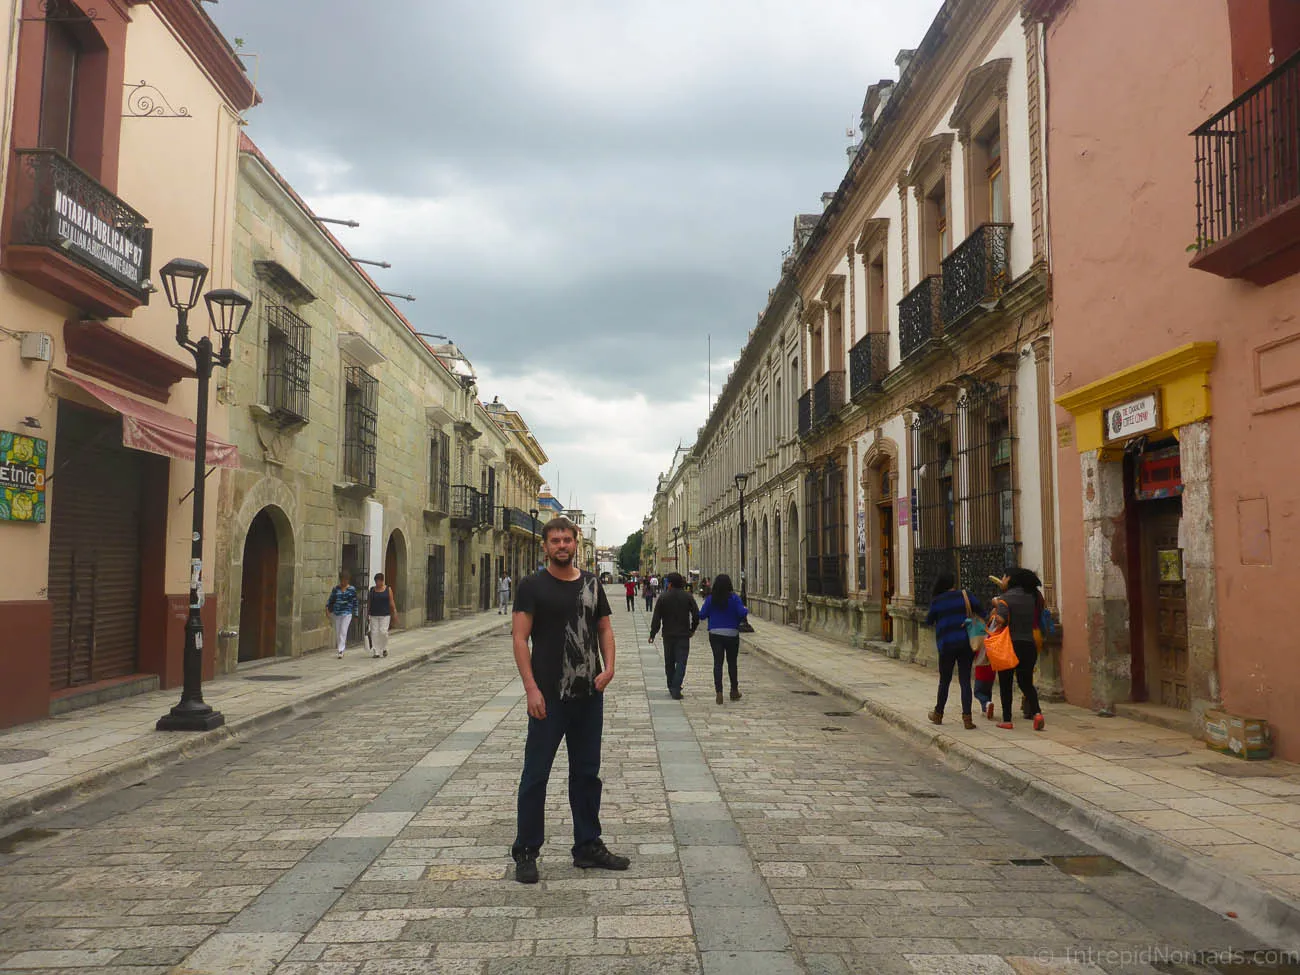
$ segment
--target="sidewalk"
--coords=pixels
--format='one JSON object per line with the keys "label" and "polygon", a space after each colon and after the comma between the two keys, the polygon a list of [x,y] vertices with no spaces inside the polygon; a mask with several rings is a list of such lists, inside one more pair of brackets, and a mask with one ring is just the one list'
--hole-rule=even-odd
{"label": "sidewalk", "polygon": [[243,732],[276,721],[337,694],[426,661],[455,646],[495,630],[505,634],[509,619],[491,611],[391,635],[388,658],[373,659],[363,647],[352,648],[341,661],[329,650],[240,668],[237,672],[204,683],[204,700],[226,716],[226,726],[210,732],[184,733],[155,731],[156,720],[179,701],[180,689],[158,691],[119,700],[0,732],[0,826],[61,804],[82,799],[129,776],[137,778],[157,770],[162,764],[203,752]]}
{"label": "sidewalk", "polygon": [[850,701],[943,755],[947,764],[1011,794],[1019,805],[1170,888],[1218,912],[1237,917],[1247,929],[1277,946],[1300,949],[1300,765],[1278,761],[1252,762],[1218,754],[1183,733],[1124,718],[1101,718],[1089,710],[1061,703],[1048,705],[1046,731],[1037,734],[1019,715],[1017,693],[1014,730],[1001,730],[979,715],[975,731],[962,729],[959,689],[954,678],[942,727],[926,719],[935,702],[937,672],[752,617],[755,633],[743,637],[747,649]]}

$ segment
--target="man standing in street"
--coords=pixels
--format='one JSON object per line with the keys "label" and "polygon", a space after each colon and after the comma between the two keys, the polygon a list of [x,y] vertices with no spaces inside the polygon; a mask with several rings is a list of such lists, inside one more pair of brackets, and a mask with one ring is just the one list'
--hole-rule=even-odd
{"label": "man standing in street", "polygon": [[636,582],[634,578],[630,577],[625,582],[625,589],[626,607],[629,612],[634,611],[634,606],[636,591]]}
{"label": "man standing in street", "polygon": [[497,586],[499,601],[499,614],[505,614],[510,606],[510,599],[512,582],[508,572],[503,569]]}
{"label": "man standing in street", "polygon": [[653,642],[661,626],[663,630],[665,668],[668,688],[672,699],[682,700],[682,686],[689,653],[690,641],[699,624],[699,613],[693,596],[685,590],[685,581],[681,573],[671,572],[664,579],[667,590],[655,605],[650,629],[649,642]]}
{"label": "man standing in street", "polygon": [[631,861],[608,850],[602,840],[599,818],[602,784],[599,774],[603,725],[603,693],[614,676],[615,644],[609,604],[597,577],[575,567],[578,532],[572,521],[559,515],[547,522],[542,531],[542,545],[549,562],[545,569],[519,582],[513,609],[513,652],[526,694],[529,719],[523,770],[519,786],[517,836],[511,850],[518,883],[538,883],[537,859],[545,839],[544,810],[549,775],[561,740],[566,739],[569,759],[569,799],[574,821],[573,866],[626,871]]}

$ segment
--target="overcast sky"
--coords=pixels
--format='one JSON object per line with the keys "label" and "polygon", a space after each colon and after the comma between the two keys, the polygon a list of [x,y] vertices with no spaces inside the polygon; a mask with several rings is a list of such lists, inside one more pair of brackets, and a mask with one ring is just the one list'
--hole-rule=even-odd
{"label": "overcast sky", "polygon": [[776,282],[795,213],[819,211],[821,192],[836,188],[847,166],[845,129],[855,126],[867,85],[896,73],[895,54],[918,44],[940,0],[348,0],[224,0],[207,8],[230,38],[239,38],[265,103],[250,113],[249,134],[320,215],[357,219],[363,226],[337,232],[355,256],[392,262],[373,274],[386,289],[418,296],[402,308],[420,330],[450,335],[475,364],[484,400],[495,396],[523,414],[552,460],[543,471],[562,502],[595,513],[601,543],[621,543],[647,513],[656,480],[679,441],[690,444],[708,412],[706,336],[712,334],[714,395]]}

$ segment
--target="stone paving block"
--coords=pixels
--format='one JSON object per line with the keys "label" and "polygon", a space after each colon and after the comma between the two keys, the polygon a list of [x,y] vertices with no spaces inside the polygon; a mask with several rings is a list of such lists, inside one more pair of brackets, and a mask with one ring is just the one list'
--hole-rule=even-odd
{"label": "stone paving block", "polygon": [[693,914],[697,938],[701,951],[728,950],[773,951],[782,952],[790,949],[792,944],[783,919],[775,907],[712,907]]}
{"label": "stone paving block", "polygon": [[991,955],[928,955],[906,954],[906,958],[916,975],[1016,975],[1015,971],[1001,956]]}
{"label": "stone paving block", "polygon": [[186,958],[183,964],[184,975],[269,975],[299,940],[299,935],[292,933],[243,933],[239,934],[219,934],[211,937]]}
{"label": "stone paving block", "polygon": [[704,975],[801,975],[814,970],[800,965],[792,953],[772,951],[704,951],[702,955]]}
{"label": "stone paving block", "polygon": [[86,968],[107,965],[119,955],[119,951],[111,949],[83,950],[57,950],[32,950],[19,952],[0,962],[0,971],[14,969],[20,970],[26,969]]}
{"label": "stone paving block", "polygon": [[670,938],[692,934],[691,918],[684,914],[663,916],[601,916],[597,918],[596,934],[598,938],[626,939],[631,938]]}
{"label": "stone paving block", "polygon": [[304,941],[329,943],[387,941],[398,940],[406,926],[406,922],[396,921],[365,921],[341,922],[321,921],[305,936]]}

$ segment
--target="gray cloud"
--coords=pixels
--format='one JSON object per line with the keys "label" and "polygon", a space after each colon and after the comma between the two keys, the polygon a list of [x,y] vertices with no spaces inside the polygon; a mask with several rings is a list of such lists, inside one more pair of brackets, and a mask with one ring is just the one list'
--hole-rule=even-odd
{"label": "gray cloud", "polygon": [[[601,515],[605,538],[621,540],[644,514],[628,499],[648,495],[679,438],[689,443],[704,417],[705,334],[711,333],[716,361],[734,359],[775,281],[795,211],[816,210],[820,193],[837,185],[846,165],[844,129],[853,124],[867,83],[892,75],[896,50],[917,44],[940,0],[819,0],[793,5],[772,0],[434,0],[378,0],[362,5],[340,0],[224,0],[209,10],[228,36],[242,38],[266,103],[251,113],[249,133],[321,214],[360,219],[364,227],[339,234],[355,254],[393,262],[376,276],[386,289],[418,295],[406,310],[419,328],[453,335],[486,376],[529,418],[577,502],[594,509],[596,496],[612,499]],[[581,385],[591,408],[622,412],[605,432],[626,442],[616,455],[587,452],[560,409],[530,405],[544,376]],[[565,371],[538,361],[540,349],[561,350],[573,364]]]}

